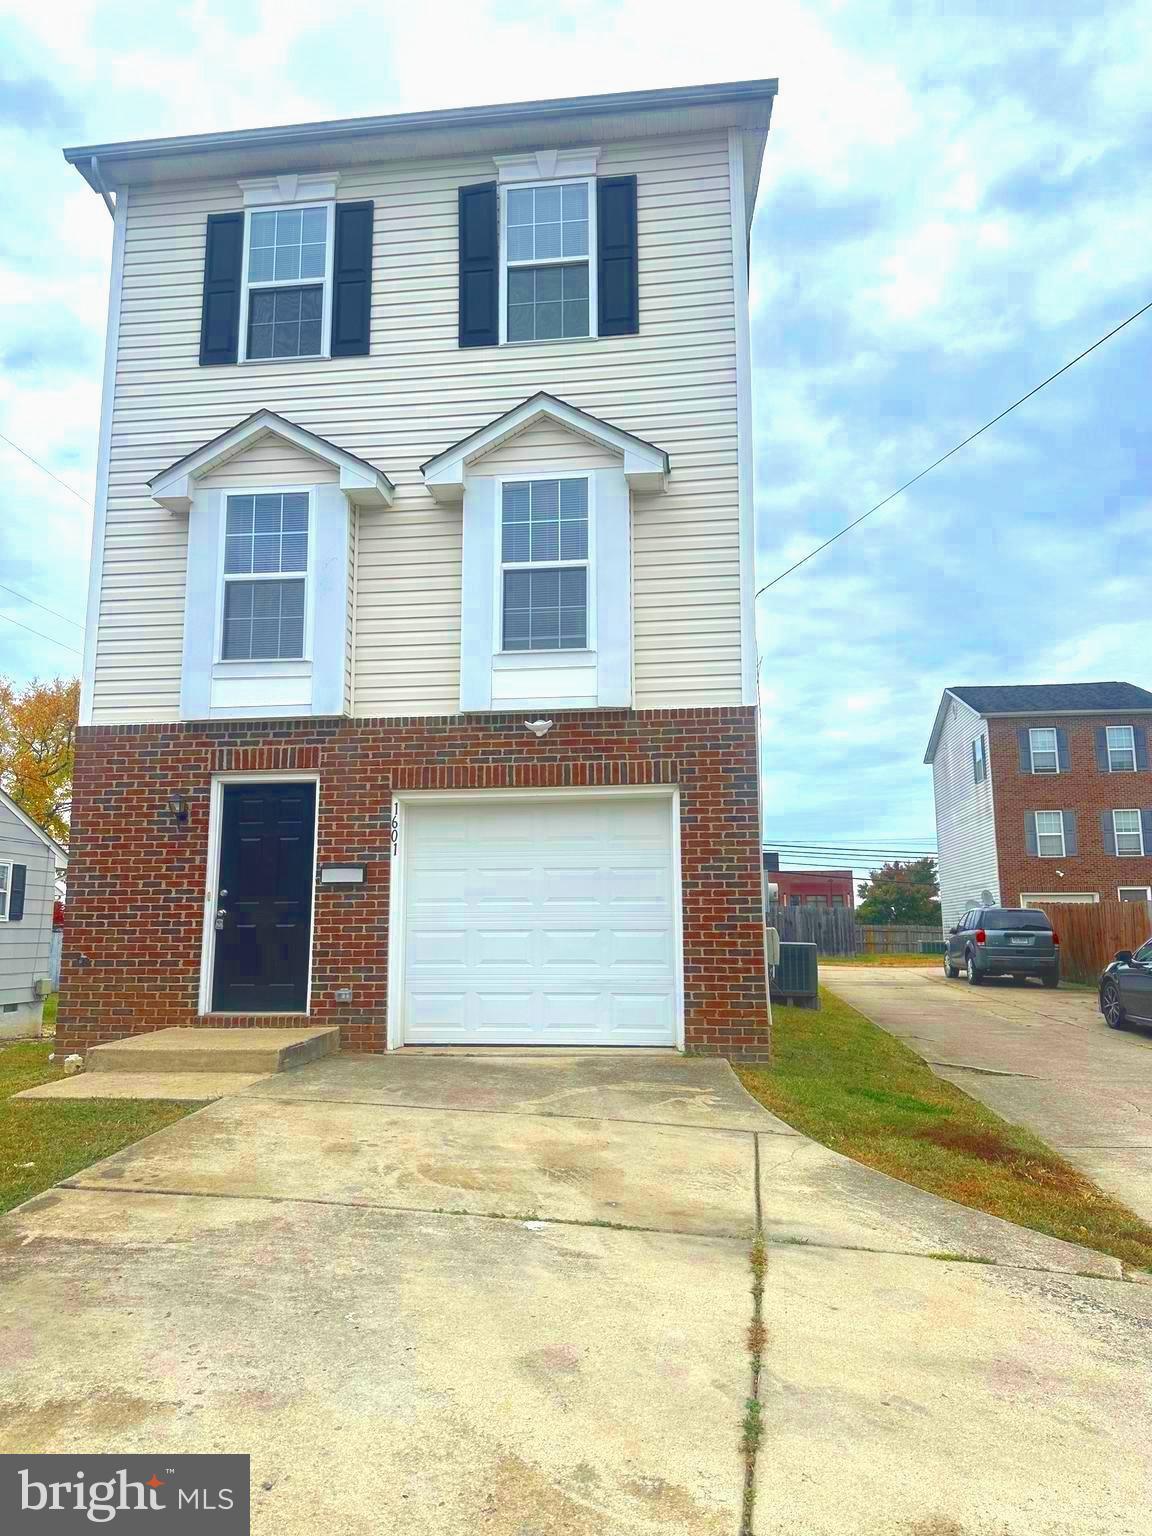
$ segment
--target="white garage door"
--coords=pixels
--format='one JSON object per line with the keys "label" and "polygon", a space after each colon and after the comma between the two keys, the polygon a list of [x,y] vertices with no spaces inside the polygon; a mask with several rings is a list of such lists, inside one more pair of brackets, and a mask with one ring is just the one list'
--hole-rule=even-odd
{"label": "white garage door", "polygon": [[631,1045],[663,1046],[676,1044],[676,1017],[671,800],[664,796],[560,798],[470,799],[406,804],[404,823],[403,1040],[409,1044]]}

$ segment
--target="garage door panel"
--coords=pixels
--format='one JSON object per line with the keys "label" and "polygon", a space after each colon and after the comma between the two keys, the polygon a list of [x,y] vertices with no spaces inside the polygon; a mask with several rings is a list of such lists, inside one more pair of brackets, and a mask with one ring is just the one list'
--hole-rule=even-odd
{"label": "garage door panel", "polygon": [[609,798],[413,803],[405,824],[404,1038],[411,1043],[675,1044],[676,1007],[673,882],[669,799]]}

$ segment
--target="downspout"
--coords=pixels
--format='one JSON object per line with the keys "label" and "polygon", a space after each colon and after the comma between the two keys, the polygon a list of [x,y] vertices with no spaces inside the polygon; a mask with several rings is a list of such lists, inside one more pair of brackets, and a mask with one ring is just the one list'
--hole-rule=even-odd
{"label": "downspout", "polygon": [[96,184],[96,189],[101,197],[110,215],[114,220],[116,211],[114,201],[100,171],[97,157],[93,155],[90,159],[90,169],[93,180]]}

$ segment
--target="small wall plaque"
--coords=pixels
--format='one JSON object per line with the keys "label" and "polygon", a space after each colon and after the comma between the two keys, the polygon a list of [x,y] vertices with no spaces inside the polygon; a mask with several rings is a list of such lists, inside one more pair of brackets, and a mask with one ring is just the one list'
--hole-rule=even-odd
{"label": "small wall plaque", "polygon": [[320,867],[320,883],[326,885],[363,885],[366,880],[366,865],[362,863],[354,864],[331,864]]}

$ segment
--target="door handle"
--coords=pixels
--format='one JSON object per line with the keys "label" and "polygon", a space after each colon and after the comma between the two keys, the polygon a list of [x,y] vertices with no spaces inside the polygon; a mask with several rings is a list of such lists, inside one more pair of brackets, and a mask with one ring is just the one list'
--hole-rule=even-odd
{"label": "door handle", "polygon": [[222,908],[218,908],[215,917],[215,930],[219,932],[223,931],[227,914],[226,909]]}

